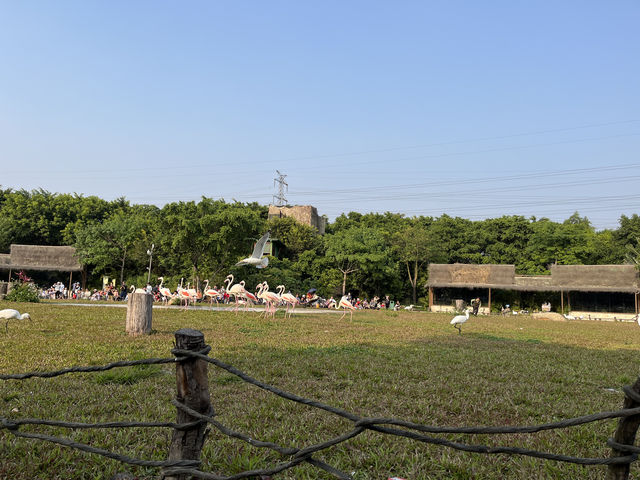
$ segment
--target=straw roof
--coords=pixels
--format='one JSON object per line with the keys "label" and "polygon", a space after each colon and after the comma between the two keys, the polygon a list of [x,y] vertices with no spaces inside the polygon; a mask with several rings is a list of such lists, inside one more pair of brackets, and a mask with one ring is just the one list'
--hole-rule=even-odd
{"label": "straw roof", "polygon": [[506,288],[514,285],[515,271],[515,265],[477,264],[429,264],[429,278],[427,286],[438,287],[450,287],[473,288],[483,287]]}
{"label": "straw roof", "polygon": [[631,265],[555,265],[550,268],[552,276],[553,284],[557,289],[570,290],[597,291],[634,292],[638,290],[638,274],[635,266]]}
{"label": "straw roof", "polygon": [[460,264],[430,264],[429,269],[429,279],[426,286],[431,287],[486,288],[526,291],[562,291],[613,292],[622,292],[633,293],[639,290],[638,273],[633,265],[558,265],[550,267],[551,275],[523,276],[515,276],[515,265],[496,265],[492,264],[482,265]]}
{"label": "straw roof", "polygon": [[0,269],[51,271],[82,271],[83,267],[79,262],[75,255],[75,248],[68,246],[56,246],[22,245],[12,244],[10,247],[10,254],[5,254],[0,256]]}

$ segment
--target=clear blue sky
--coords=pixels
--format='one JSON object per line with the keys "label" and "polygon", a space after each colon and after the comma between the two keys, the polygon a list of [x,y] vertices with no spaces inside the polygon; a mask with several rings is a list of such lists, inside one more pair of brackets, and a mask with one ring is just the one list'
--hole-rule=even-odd
{"label": "clear blue sky", "polygon": [[514,214],[564,220],[577,210],[600,228],[615,228],[621,214],[640,213],[640,3],[636,1],[388,1],[252,1],[230,2],[198,1],[1,1],[0,11],[0,186],[114,198],[124,196],[132,202],[157,204],[208,197],[271,203],[276,169],[287,175],[289,204],[312,204],[331,219],[343,212],[393,211],[414,215],[449,215],[475,219]]}

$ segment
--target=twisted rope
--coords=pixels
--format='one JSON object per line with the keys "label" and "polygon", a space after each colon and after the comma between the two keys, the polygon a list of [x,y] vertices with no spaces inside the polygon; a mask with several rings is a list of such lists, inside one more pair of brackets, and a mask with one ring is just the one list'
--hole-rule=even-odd
{"label": "twisted rope", "polygon": [[[73,367],[51,372],[33,372],[20,374],[0,375],[0,380],[23,379],[35,377],[50,378],[68,373],[105,371],[111,368],[181,362],[191,358],[201,359],[237,376],[247,383],[286,399],[332,413],[354,423],[354,429],[324,442],[301,449],[283,447],[274,443],[257,440],[228,428],[211,417],[199,413],[174,400],[174,405],[194,417],[207,422],[226,435],[246,442],[256,447],[271,449],[284,456],[293,456],[291,460],[271,468],[248,471],[229,476],[222,476],[197,470],[199,462],[191,460],[173,461],[148,461],[131,458],[62,438],[17,431],[19,426],[28,424],[55,426],[66,428],[101,428],[164,427],[178,429],[187,429],[196,426],[199,422],[180,424],[168,422],[113,422],[92,424],[35,419],[13,419],[0,418],[0,429],[6,429],[15,436],[53,442],[134,465],[166,468],[165,475],[189,474],[195,477],[214,480],[237,480],[254,476],[270,476],[306,462],[324,470],[340,479],[351,479],[349,475],[313,458],[312,454],[342,443],[368,430],[474,453],[519,455],[583,465],[610,465],[631,463],[637,460],[640,447],[620,444],[611,439],[606,442],[609,446],[630,455],[606,458],[572,457],[516,447],[493,447],[467,444],[429,436],[411,431],[441,434],[499,434],[530,433],[579,425],[606,419],[627,417],[640,414],[640,407],[598,413],[545,424],[528,426],[488,427],[439,427],[423,425],[392,418],[362,418],[348,411],[290,393],[255,379],[238,369],[219,360],[206,355],[210,350],[209,346],[199,352],[177,349],[171,350],[176,358],[156,358],[133,361],[120,361],[101,366]],[[640,395],[629,387],[623,387],[625,394],[640,404]],[[409,430],[386,427],[382,425],[395,425]]]}
{"label": "twisted rope", "polygon": [[15,436],[20,437],[41,440],[66,446],[83,451],[103,456],[123,463],[140,466],[155,467],[196,467],[200,465],[200,461],[188,460],[162,461],[156,461],[142,460],[129,457],[73,441],[68,439],[40,434],[21,432],[16,429],[9,429],[9,432]]}
{"label": "twisted rope", "polygon": [[27,418],[21,419],[11,419],[0,417],[0,429],[16,429],[22,425],[40,425],[51,426],[74,429],[92,429],[115,428],[169,428],[177,430],[186,430],[197,426],[200,422],[195,422],[180,424],[169,422],[117,422],[95,423],[88,423],[70,422],[42,419]]}

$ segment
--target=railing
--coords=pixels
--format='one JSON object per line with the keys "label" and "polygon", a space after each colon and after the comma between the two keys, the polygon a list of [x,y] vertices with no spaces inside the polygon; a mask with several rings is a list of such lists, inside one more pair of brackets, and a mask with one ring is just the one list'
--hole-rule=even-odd
{"label": "railing", "polygon": [[[315,454],[351,439],[368,430],[472,453],[517,455],[582,465],[608,465],[607,480],[621,480],[629,478],[630,464],[637,461],[640,448],[633,445],[640,420],[640,377],[632,387],[624,387],[625,398],[622,410],[597,413],[556,422],[530,426],[484,427],[441,427],[425,425],[392,418],[373,418],[361,417],[345,410],[287,392],[253,378],[232,366],[208,356],[211,347],[205,346],[203,333],[190,329],[181,329],[176,334],[176,347],[172,351],[176,358],[155,358],[133,361],[121,361],[99,366],[73,367],[51,372],[35,372],[19,374],[0,375],[0,380],[20,380],[34,377],[47,378],[78,372],[99,372],[120,367],[176,363],[177,397],[172,402],[177,409],[177,422],[132,422],[82,423],[27,418],[17,419],[0,417],[0,430],[5,429],[14,436],[50,442],[113,459],[126,464],[161,468],[164,478],[175,480],[198,478],[214,480],[237,480],[250,477],[271,476],[306,462],[340,479],[351,479],[350,475],[314,457]],[[207,364],[212,364],[240,378],[250,384],[288,400],[319,409],[351,421],[352,429],[327,441],[302,448],[288,447],[255,439],[227,427],[216,420],[209,398]],[[613,418],[620,418],[614,437],[606,442],[612,450],[609,458],[576,457],[510,446],[495,447],[455,442],[432,435],[443,434],[471,434],[475,435],[530,434],[546,430],[561,429]],[[73,429],[124,428],[167,428],[174,429],[168,457],[165,462],[132,458],[62,438],[21,431],[21,426],[42,425]],[[201,471],[200,457],[205,438],[205,431],[209,425],[225,435],[246,442],[255,447],[272,449],[284,458],[283,462],[266,468],[242,472],[228,476]]]}

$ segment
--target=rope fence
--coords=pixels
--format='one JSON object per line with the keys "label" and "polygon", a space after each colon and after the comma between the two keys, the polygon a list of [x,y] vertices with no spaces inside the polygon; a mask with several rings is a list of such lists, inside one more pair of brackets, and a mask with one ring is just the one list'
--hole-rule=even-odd
{"label": "rope fence", "polygon": [[[189,329],[181,329],[176,334],[176,348],[172,349],[173,358],[154,358],[132,361],[119,361],[100,366],[73,367],[49,372],[33,372],[17,374],[0,374],[0,380],[6,381],[33,378],[53,378],[64,374],[101,372],[114,368],[175,363],[178,394],[172,402],[177,411],[177,422],[122,422],[86,423],[30,418],[15,419],[0,417],[0,430],[5,430],[14,436],[53,443],[112,459],[125,464],[161,468],[163,478],[180,480],[191,478],[218,480],[236,480],[262,476],[269,477],[306,463],[322,470],[339,479],[352,479],[350,475],[312,456],[354,438],[366,431],[371,431],[471,453],[517,455],[582,465],[608,465],[607,479],[613,480],[629,478],[630,464],[637,461],[640,448],[633,445],[640,422],[640,378],[631,386],[624,387],[625,398],[623,408],[615,411],[607,411],[544,424],[525,426],[489,426],[441,427],[415,423],[393,418],[369,418],[359,416],[351,412],[288,392],[255,379],[234,367],[207,355],[211,349],[204,344],[203,333]],[[217,421],[209,400],[208,379],[208,363],[238,377],[247,383],[285,399],[339,416],[351,422],[352,429],[326,441],[301,448],[289,447],[257,439],[231,429]],[[609,457],[577,457],[510,446],[490,446],[456,442],[433,435],[444,434],[477,435],[528,434],[549,430],[562,429],[614,418],[619,418],[617,431],[606,443],[612,449]],[[77,429],[165,428],[174,430],[168,458],[164,461],[146,460],[129,457],[64,438],[22,431],[21,428],[32,425]],[[280,455],[284,461],[267,468],[245,471],[228,476],[202,471],[200,457],[207,427],[212,427],[222,434],[258,448],[266,448]]]}

